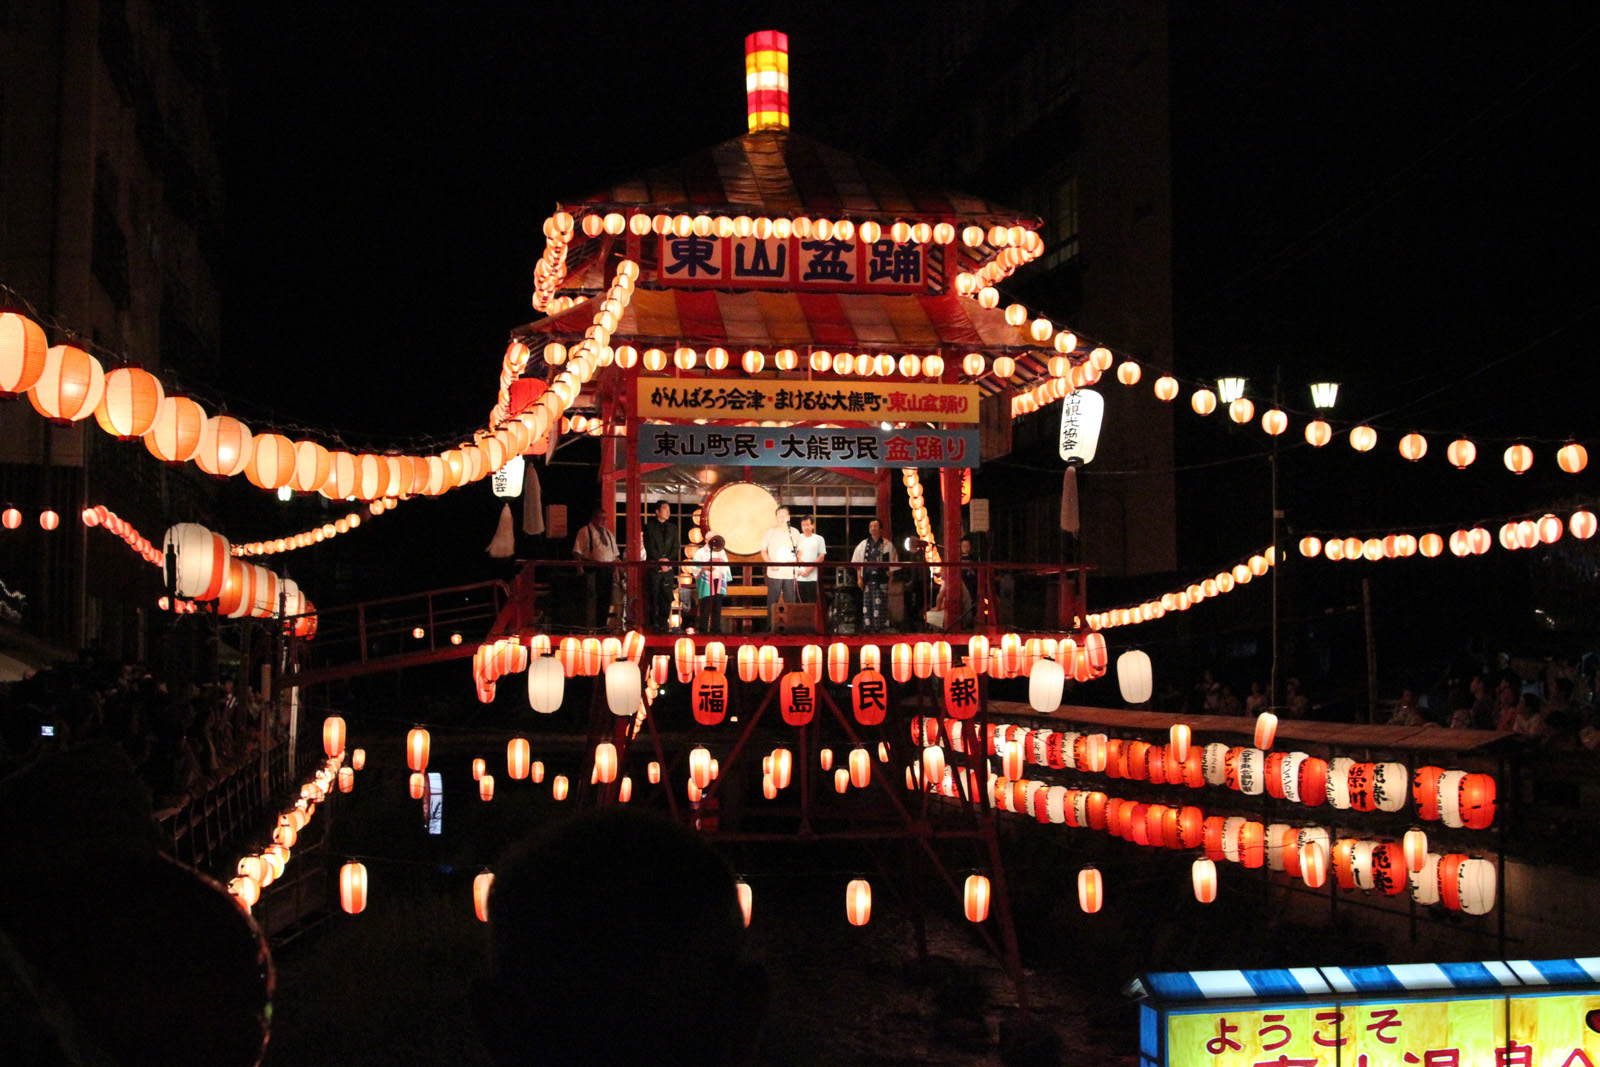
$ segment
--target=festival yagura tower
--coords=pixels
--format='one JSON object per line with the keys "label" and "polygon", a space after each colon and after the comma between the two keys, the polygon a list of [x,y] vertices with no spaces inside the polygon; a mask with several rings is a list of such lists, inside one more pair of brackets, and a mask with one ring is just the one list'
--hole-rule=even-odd
{"label": "festival yagura tower", "polygon": [[[901,470],[930,563],[951,554],[962,535],[962,470],[1010,451],[1010,420],[1097,380],[1109,353],[1080,351],[1075,336],[1016,304],[1003,308],[995,285],[1043,252],[1038,220],[980,199],[922,184],[789,131],[786,34],[763,31],[745,41],[749,133],[582,199],[560,205],[543,226],[548,243],[536,270],[534,306],[548,315],[515,333],[532,353],[527,372],[550,383],[543,401],[553,418],[568,413],[571,428],[624,441],[626,456],[602,449],[603,499],[615,499],[615,480],[626,480],[628,558],[641,554],[643,478],[670,463],[823,467],[877,485],[877,508],[886,528],[893,467]],[[939,470],[943,521],[937,536],[929,523],[917,468]],[[1058,597],[1059,627],[1078,628],[1076,597]]]}

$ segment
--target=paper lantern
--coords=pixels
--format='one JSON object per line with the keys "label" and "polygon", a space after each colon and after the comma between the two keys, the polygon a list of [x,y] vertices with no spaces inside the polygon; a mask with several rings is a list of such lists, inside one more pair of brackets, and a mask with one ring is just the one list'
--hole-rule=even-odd
{"label": "paper lantern", "polygon": [[1426,863],[1428,852],[1428,841],[1426,833],[1419,828],[1413,828],[1404,835],[1402,846],[1406,867],[1411,873],[1421,871]]}
{"label": "paper lantern", "polygon": [[912,671],[912,649],[910,644],[902,642],[892,646],[891,657],[892,676],[897,683],[903,684],[909,681]]}
{"label": "paper lantern", "polygon": [[724,674],[708,669],[700,671],[695,675],[691,690],[691,708],[696,722],[702,725],[716,725],[722,722],[727,713],[728,705],[729,684]]}
{"label": "paper lantern", "polygon": [[0,397],[14,397],[30,389],[40,378],[45,368],[48,346],[43,329],[24,315],[10,311],[0,311]]}
{"label": "paper lantern", "polygon": [[167,583],[175,588],[178,596],[200,600],[210,600],[218,597],[225,581],[230,550],[227,540],[198,524],[181,522],[169,528],[163,539],[162,556],[166,557],[170,547],[176,562],[176,573],[164,576]]}
{"label": "paper lantern", "polygon": [[1050,713],[1058,710],[1061,706],[1064,689],[1064,672],[1061,664],[1053,660],[1042,659],[1034,663],[1029,675],[1029,703],[1034,710],[1041,713]]}
{"label": "paper lantern", "polygon": [[512,779],[522,780],[527,778],[530,770],[530,746],[527,739],[518,737],[508,742],[507,749],[507,773]]}
{"label": "paper lantern", "polygon": [[567,798],[569,791],[569,782],[567,776],[563,775],[556,775],[552,781],[552,799],[558,802],[563,801]]}
{"label": "paper lantern", "polygon": [[472,773],[474,781],[480,781],[487,772],[487,766],[486,761],[482,758],[475,758],[472,762]]}
{"label": "paper lantern", "polygon": [[824,667],[824,657],[821,645],[809,644],[802,648],[801,671],[815,684],[820,683],[823,675]]}
{"label": "paper lantern", "polygon": [[696,746],[690,751],[689,760],[690,781],[700,789],[706,788],[712,779],[711,768],[711,753],[703,746]]}
{"label": "paper lantern", "polygon": [[1497,875],[1495,866],[1487,860],[1462,858],[1455,870],[1455,895],[1463,912],[1472,915],[1483,915],[1493,910],[1496,898]]}
{"label": "paper lantern", "polygon": [[1091,633],[1085,638],[1083,649],[1087,657],[1089,666],[1096,676],[1103,674],[1107,666],[1109,657],[1105,637],[1100,633]]}
{"label": "paper lantern", "polygon": [[682,683],[688,683],[694,676],[697,665],[695,641],[692,637],[681,637],[674,644],[674,662],[677,672],[678,680]]}
{"label": "paper lantern", "polygon": [[352,751],[350,765],[354,770],[359,771],[364,768],[366,754],[364,749],[357,748]]}
{"label": "paper lantern", "polygon": [[490,895],[494,879],[493,873],[486,870],[475,876],[473,884],[473,894],[474,910],[479,921],[486,922],[490,919],[488,908]]}
{"label": "paper lantern", "polygon": [[[980,701],[980,685],[977,672],[972,666],[953,667],[947,671],[944,680],[945,709],[954,720],[971,720],[978,712]],[[1030,699],[1033,684],[1030,678]],[[1057,695],[1057,708],[1060,699]]]}
{"label": "paper lantern", "polygon": [[1531,447],[1521,444],[1516,444],[1506,449],[1503,456],[1503,460],[1506,468],[1515,474],[1525,473],[1532,466],[1534,457]]}
{"label": "paper lantern", "polygon": [[599,782],[607,784],[615,780],[618,768],[618,755],[615,745],[608,741],[602,741],[596,747],[594,755],[594,764]]}
{"label": "paper lantern", "polygon": [[1409,461],[1415,462],[1423,458],[1427,451],[1426,439],[1419,433],[1409,433],[1401,438],[1398,447],[1400,453],[1403,458]]}
{"label": "paper lantern", "polygon": [[258,902],[260,893],[260,884],[254,879],[248,876],[242,875],[230,880],[227,889],[236,897],[247,913]]}
{"label": "paper lantern", "polygon": [[848,645],[841,642],[835,642],[828,647],[827,654],[827,668],[829,680],[835,684],[844,684],[849,678],[850,655]]}
{"label": "paper lantern", "polygon": [[52,510],[46,510],[40,513],[39,519],[40,525],[44,530],[49,531],[56,529],[59,524],[59,514]]}
{"label": "paper lantern", "polygon": [[1447,447],[1446,454],[1447,460],[1458,469],[1463,469],[1473,463],[1476,457],[1476,447],[1470,440],[1463,438],[1453,442]]}
{"label": "paper lantern", "polygon": [[1215,862],[1211,859],[1202,857],[1195,860],[1192,865],[1192,879],[1195,897],[1202,904],[1212,903],[1217,897],[1217,872]]}
{"label": "paper lantern", "polygon": [[922,780],[926,782],[936,782],[943,777],[945,765],[944,751],[938,744],[926,746],[923,750],[921,762]]}
{"label": "paper lantern", "polygon": [[1326,883],[1328,858],[1325,845],[1318,841],[1308,841],[1301,848],[1299,860],[1302,880],[1309,888],[1319,888]]}
{"label": "paper lantern", "polygon": [[[104,396],[105,376],[100,362],[82,350],[68,345],[57,345],[47,349],[39,375],[28,390],[29,403],[44,417],[56,423],[66,423],[83,419],[94,413]],[[16,377],[26,372],[24,367]]]}
{"label": "paper lantern", "polygon": [[833,750],[830,748],[822,748],[819,752],[819,761],[821,769],[825,772],[829,771],[833,769]]}
{"label": "paper lantern", "polygon": [[1477,830],[1486,829],[1493,824],[1496,811],[1496,783],[1492,776],[1479,773],[1469,773],[1460,781],[1459,788],[1458,810],[1461,821],[1466,827]]}
{"label": "paper lantern", "polygon": [[323,742],[325,753],[328,757],[333,758],[342,755],[345,749],[346,737],[346,726],[345,719],[336,715],[325,717],[323,728]]}
{"label": "paper lantern", "polygon": [[1376,445],[1377,439],[1376,431],[1370,426],[1361,425],[1353,428],[1350,432],[1350,445],[1354,450],[1362,452],[1370,451]]}
{"label": "paper lantern", "polygon": [[341,908],[348,914],[357,914],[364,910],[367,904],[368,886],[367,868],[359,862],[351,861],[341,866],[339,883]]}
{"label": "paper lantern", "polygon": [[759,649],[757,655],[757,662],[758,676],[761,681],[769,683],[777,681],[782,674],[783,662],[781,651],[775,646],[766,645]]}
{"label": "paper lantern", "polygon": [[1440,535],[1430,532],[1422,536],[1418,541],[1418,549],[1425,558],[1436,558],[1441,554],[1444,548],[1444,542]]}
{"label": "paper lantern", "polygon": [[849,756],[849,772],[851,784],[858,788],[865,788],[871,782],[871,761],[870,756],[866,749],[858,747],[852,750]]}
{"label": "paper lantern", "polygon": [[1207,416],[1215,411],[1217,403],[1216,395],[1210,390],[1203,387],[1194,392],[1191,398],[1191,405],[1196,414]]}
{"label": "paper lantern", "polygon": [[871,886],[865,879],[854,879],[848,883],[846,894],[846,911],[848,920],[852,925],[859,926],[865,925],[869,921],[871,912]]}
{"label": "paper lantern", "polygon": [[1557,462],[1560,469],[1565,473],[1574,474],[1581,472],[1587,466],[1587,452],[1584,446],[1573,442],[1562,446],[1557,452]]}
{"label": "paper lantern", "polygon": [[1173,757],[1179,764],[1187,761],[1190,749],[1192,736],[1191,729],[1188,725],[1179,723],[1170,727],[1169,736]]}
{"label": "paper lantern", "polygon": [[914,676],[919,679],[926,679],[932,676],[934,665],[934,655],[932,643],[924,641],[918,641],[912,647],[912,667]]}
{"label": "paper lantern", "polygon": [[556,658],[541,656],[530,661],[527,670],[527,681],[528,701],[531,709],[539,713],[550,714],[558,710],[563,702],[566,673]]}
{"label": "paper lantern", "polygon": [[847,769],[841,767],[834,771],[834,786],[837,793],[842,794],[848,791],[850,784],[850,777]]}
{"label": "paper lantern", "polygon": [[1024,758],[1021,744],[1016,742],[1006,742],[999,746],[1002,762],[1002,772],[1005,778],[1015,781],[1022,778],[1024,771]]}
{"label": "paper lantern", "polygon": [[495,780],[492,775],[485,773],[478,781],[480,799],[486,802],[492,800],[494,795]]}
{"label": "paper lantern", "polygon": [[741,879],[736,882],[736,894],[743,919],[744,926],[748,928],[751,922],[753,911],[753,888],[747,883]]}
{"label": "paper lantern", "polygon": [[414,772],[409,775],[408,788],[409,794],[412,800],[422,799],[426,792],[427,788],[425,775],[420,772]]}
{"label": "paper lantern", "polygon": [[1264,750],[1271,749],[1274,743],[1278,722],[1277,716],[1269,712],[1262,712],[1258,717],[1255,725],[1254,740],[1256,748]]}
{"label": "paper lantern", "polygon": [[1131,650],[1120,655],[1117,660],[1117,672],[1119,687],[1124,701],[1129,704],[1143,704],[1150,699],[1153,688],[1152,665],[1149,655],[1141,650]]}
{"label": "paper lantern", "polygon": [[777,789],[784,789],[788,787],[792,779],[792,765],[793,759],[791,750],[780,747],[775,749],[765,761],[770,775]]}
{"label": "paper lantern", "polygon": [[638,710],[642,697],[642,677],[638,665],[628,660],[622,659],[611,663],[605,667],[606,696],[609,709],[615,716],[631,716]]}
{"label": "paper lantern", "polygon": [[199,444],[192,457],[194,463],[209,474],[218,477],[231,477],[244,471],[253,455],[253,438],[249,429],[242,422],[227,415],[217,415],[207,419],[201,430]]}
{"label": "paper lantern", "polygon": [[426,772],[429,758],[431,741],[429,733],[425,728],[417,727],[409,731],[407,737],[407,762],[410,769],[414,772]]}
{"label": "paper lantern", "polygon": [[1095,867],[1089,866],[1079,871],[1077,882],[1080,907],[1085,913],[1093,914],[1101,909],[1103,902],[1103,881],[1101,873]]}
{"label": "paper lantern", "polygon": [[105,374],[102,398],[94,412],[97,421],[104,431],[125,441],[141,437],[153,426],[165,394],[159,380],[147,372],[136,368],[119,368]]}

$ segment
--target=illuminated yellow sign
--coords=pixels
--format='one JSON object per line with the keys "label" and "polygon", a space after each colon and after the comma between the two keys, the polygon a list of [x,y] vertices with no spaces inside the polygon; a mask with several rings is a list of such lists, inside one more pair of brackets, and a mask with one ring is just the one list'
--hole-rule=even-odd
{"label": "illuminated yellow sign", "polygon": [[1554,993],[1361,1003],[1290,1005],[1272,1008],[1249,1004],[1248,1010],[1171,1011],[1167,1015],[1165,1067],[1517,1067],[1600,1067],[1600,995]]}
{"label": "illuminated yellow sign", "polygon": [[638,416],[648,419],[661,418],[840,423],[844,422],[979,423],[979,391],[976,385],[826,381],[800,381],[641,377],[637,382]]}

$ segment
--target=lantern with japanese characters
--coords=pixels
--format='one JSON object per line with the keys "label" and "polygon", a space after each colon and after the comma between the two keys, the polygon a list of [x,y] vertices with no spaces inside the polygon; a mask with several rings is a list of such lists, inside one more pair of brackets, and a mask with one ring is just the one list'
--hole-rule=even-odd
{"label": "lantern with japanese characters", "polygon": [[946,710],[955,720],[971,720],[979,709],[979,684],[977,672],[971,664],[958,667],[954,667],[947,671],[944,680]]}
{"label": "lantern with japanese characters", "polygon": [[803,671],[793,671],[783,676],[780,688],[780,709],[784,723],[793,726],[804,726],[811,722],[816,710],[816,686],[809,674]]}
{"label": "lantern with japanese characters", "polygon": [[863,669],[857,673],[852,684],[852,707],[855,718],[861,725],[877,725],[884,721],[887,709],[887,691],[886,680],[877,670]]}
{"label": "lantern with japanese characters", "polygon": [[702,725],[716,725],[722,722],[728,711],[728,683],[726,677],[719,672],[707,669],[695,674],[691,694],[691,707],[696,722]]}

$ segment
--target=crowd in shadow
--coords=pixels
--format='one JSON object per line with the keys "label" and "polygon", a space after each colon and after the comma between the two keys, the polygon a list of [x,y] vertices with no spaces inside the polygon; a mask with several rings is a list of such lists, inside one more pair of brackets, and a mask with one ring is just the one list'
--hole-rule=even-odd
{"label": "crowd in shadow", "polygon": [[[241,692],[231,678],[216,683],[169,686],[143,666],[85,656],[76,663],[60,664],[0,686],[0,776],[45,755],[103,741],[119,746],[137,770],[158,811],[174,809],[213,786],[256,755],[261,748],[263,703],[246,686]],[[286,724],[270,720],[267,726],[273,739],[286,736]]]}

